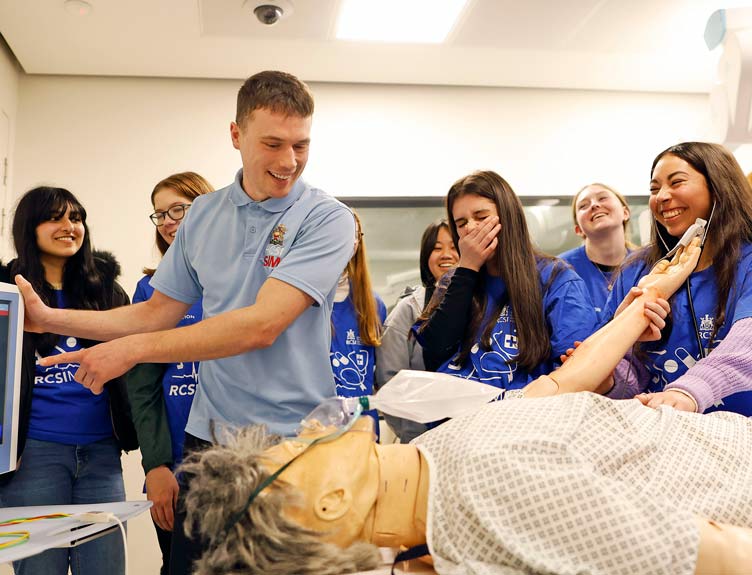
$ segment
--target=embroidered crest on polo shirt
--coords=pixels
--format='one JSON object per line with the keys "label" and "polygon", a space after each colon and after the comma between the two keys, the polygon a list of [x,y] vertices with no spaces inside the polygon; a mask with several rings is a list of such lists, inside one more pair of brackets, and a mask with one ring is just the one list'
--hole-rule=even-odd
{"label": "embroidered crest on polo shirt", "polygon": [[284,248],[284,242],[287,229],[284,224],[278,224],[273,230],[268,244],[265,250],[264,262],[263,265],[268,268],[274,268],[279,265]]}

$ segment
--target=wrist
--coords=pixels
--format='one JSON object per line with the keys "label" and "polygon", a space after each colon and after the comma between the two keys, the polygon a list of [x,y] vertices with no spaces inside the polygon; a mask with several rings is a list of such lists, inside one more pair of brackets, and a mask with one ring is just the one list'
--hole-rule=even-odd
{"label": "wrist", "polygon": [[679,388],[672,388],[664,391],[674,392],[678,393],[684,396],[690,400],[693,406],[692,411],[696,413],[699,412],[699,406],[697,401],[693,395],[689,392],[683,389]]}

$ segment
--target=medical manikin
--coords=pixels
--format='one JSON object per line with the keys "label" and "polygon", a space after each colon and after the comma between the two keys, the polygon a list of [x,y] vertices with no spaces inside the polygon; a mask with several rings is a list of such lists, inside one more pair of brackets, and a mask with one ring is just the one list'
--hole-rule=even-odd
{"label": "medical manikin", "polygon": [[752,424],[736,414],[702,415],[644,407],[637,400],[613,401],[593,393],[563,393],[599,388],[630,345],[650,326],[645,302],[668,297],[694,268],[700,253],[695,241],[669,264],[661,264],[640,282],[643,290],[610,324],[585,341],[561,369],[528,385],[526,398],[488,404],[472,415],[456,418],[404,445],[375,445],[370,418],[353,418],[337,429],[309,423],[297,438],[276,443],[258,428],[249,428],[228,444],[195,455],[185,467],[193,482],[187,502],[189,520],[209,542],[209,550],[197,565],[197,573],[336,574],[375,567],[377,546],[413,546],[428,543],[437,573],[606,573],[752,573],[752,520]]}

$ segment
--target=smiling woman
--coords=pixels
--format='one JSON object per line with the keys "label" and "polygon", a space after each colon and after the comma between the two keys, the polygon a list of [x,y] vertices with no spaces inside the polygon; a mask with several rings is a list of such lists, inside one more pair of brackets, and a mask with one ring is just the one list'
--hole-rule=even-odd
{"label": "smiling woman", "polygon": [[[665,389],[673,391],[656,396],[657,402],[689,393],[696,403],[686,407],[703,412],[719,409],[752,415],[752,392],[739,393],[721,401],[717,392],[711,392],[708,381],[704,389],[683,384],[681,375],[712,352],[727,335],[735,322],[752,316],[752,230],[752,188],[732,154],[720,145],[698,142],[687,142],[669,148],[658,155],[652,164],[650,186],[650,208],[654,218],[651,244],[630,258],[615,284],[603,317],[610,317],[618,304],[637,280],[671,249],[696,218],[708,220],[703,250],[697,269],[671,300],[673,327],[659,342],[640,345],[635,361],[625,362],[623,376],[617,378],[615,395],[631,396],[640,391],[661,392]],[[751,361],[737,354],[735,361]]]}
{"label": "smiling woman", "polygon": [[[34,358],[87,348],[95,342],[51,333],[34,334],[26,332],[24,336],[18,453],[19,465],[14,474],[4,477],[0,485],[0,506],[20,506],[123,501],[125,496],[120,461],[120,450],[138,448],[122,377],[109,382],[103,395],[93,395],[73,379],[79,364],[72,363],[43,367]],[[72,193],[60,188],[41,187],[29,191],[20,199],[13,219],[13,241],[19,257],[0,269],[0,281],[8,282],[19,272],[33,284],[39,295],[48,305],[58,308],[107,309],[128,304],[128,297],[115,280],[121,268],[110,254],[92,251],[84,208]],[[124,573],[124,553],[118,534],[114,533],[78,547],[50,550],[14,564],[15,573],[67,574],[70,566],[80,574]]]}
{"label": "smiling woman", "polygon": [[563,253],[558,256],[571,265],[587,285],[596,313],[600,313],[608,297],[615,269],[621,265],[629,251],[629,244],[626,239],[627,228],[630,217],[630,209],[624,197],[611,187],[600,183],[593,183],[584,187],[573,197],[572,206],[575,233],[585,240],[583,245]]}

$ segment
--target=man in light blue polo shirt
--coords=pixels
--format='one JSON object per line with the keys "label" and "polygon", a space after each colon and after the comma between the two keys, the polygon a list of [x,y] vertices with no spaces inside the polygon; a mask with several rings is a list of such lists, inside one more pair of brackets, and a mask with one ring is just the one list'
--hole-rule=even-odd
{"label": "man in light blue polo shirt", "polygon": [[[307,161],[314,100],[307,86],[291,75],[279,72],[262,72],[249,78],[239,90],[236,121],[231,124],[232,145],[241,153],[242,167],[230,187],[196,198],[152,281],[155,292],[148,301],[106,312],[47,309],[22,277],[16,279],[26,301],[26,329],[110,341],[91,348],[39,361],[43,366],[63,362],[80,363],[75,379],[98,394],[106,382],[138,363],[200,360],[200,381],[186,429],[185,451],[197,450],[208,444],[217,428],[265,422],[272,432],[290,434],[309,410],[336,393],[329,360],[331,310],[336,282],[352,253],[356,231],[352,214],[343,204],[299,179]],[[201,551],[174,538],[171,573],[188,573],[191,558]],[[203,296],[203,322],[172,330],[190,306]],[[174,536],[183,531],[176,515]]]}

